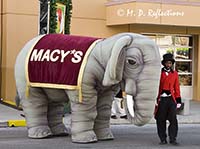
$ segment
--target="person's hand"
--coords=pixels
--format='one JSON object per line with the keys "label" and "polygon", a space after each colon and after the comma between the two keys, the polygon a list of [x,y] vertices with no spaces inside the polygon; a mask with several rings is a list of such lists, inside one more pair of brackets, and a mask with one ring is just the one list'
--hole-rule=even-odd
{"label": "person's hand", "polygon": [[177,103],[177,109],[181,108],[181,103]]}

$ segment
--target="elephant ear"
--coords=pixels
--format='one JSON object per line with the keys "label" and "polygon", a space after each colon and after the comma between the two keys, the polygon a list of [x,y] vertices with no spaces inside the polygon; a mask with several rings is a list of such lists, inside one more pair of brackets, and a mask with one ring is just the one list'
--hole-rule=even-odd
{"label": "elephant ear", "polygon": [[103,84],[104,86],[108,86],[113,85],[119,83],[122,79],[123,71],[124,67],[124,63],[126,54],[124,53],[126,53],[125,49],[130,45],[132,41],[132,37],[127,35],[123,36],[120,37],[120,38],[116,40],[111,50],[111,55],[106,66],[105,72],[103,80]]}

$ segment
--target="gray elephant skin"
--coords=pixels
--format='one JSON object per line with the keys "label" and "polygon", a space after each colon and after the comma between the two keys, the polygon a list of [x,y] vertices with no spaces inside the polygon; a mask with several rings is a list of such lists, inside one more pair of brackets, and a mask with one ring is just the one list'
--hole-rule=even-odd
{"label": "gray elephant skin", "polygon": [[71,138],[73,143],[87,143],[96,142],[102,140],[111,140],[114,138],[110,128],[111,105],[114,95],[119,91],[120,87],[125,91],[127,95],[131,95],[133,104],[128,106],[134,111],[134,116],[127,111],[128,116],[130,121],[137,126],[141,126],[148,123],[153,116],[154,107],[160,75],[160,56],[158,48],[154,41],[142,35],[133,33],[120,33],[105,39],[103,39],[96,44],[90,53],[84,70],[82,82],[82,102],[79,102],[79,95],[77,90],[60,89],[44,87],[29,87],[29,96],[26,96],[26,72],[25,68],[26,58],[33,45],[39,36],[29,41],[20,52],[17,57],[15,67],[15,78],[17,91],[19,95],[26,120],[28,132],[28,137],[33,138],[45,138],[51,136],[68,135],[68,131],[63,123],[63,104],[70,101],[71,107]]}

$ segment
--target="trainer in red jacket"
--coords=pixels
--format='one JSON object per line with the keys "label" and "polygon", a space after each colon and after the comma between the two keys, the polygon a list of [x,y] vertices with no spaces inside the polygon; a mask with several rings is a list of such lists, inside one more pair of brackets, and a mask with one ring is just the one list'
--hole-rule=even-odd
{"label": "trainer in red jacket", "polygon": [[164,66],[161,71],[160,83],[159,88],[157,100],[158,107],[155,116],[157,127],[157,132],[159,137],[161,141],[160,144],[167,144],[166,123],[167,119],[169,122],[168,132],[169,140],[170,144],[174,145],[178,145],[176,139],[178,131],[178,123],[176,114],[177,110],[177,105],[181,104],[180,88],[179,84],[178,75],[177,71],[173,70],[172,67],[175,62],[175,61],[172,54],[168,53],[164,55],[163,56],[162,65]]}
{"label": "trainer in red jacket", "polygon": [[170,70],[168,73],[167,71],[165,67],[163,68],[162,68],[161,72],[160,83],[158,97],[157,96],[158,102],[163,91],[170,91],[171,94],[173,98],[176,103],[181,103],[180,88],[179,82],[178,75],[177,71],[170,69]]}

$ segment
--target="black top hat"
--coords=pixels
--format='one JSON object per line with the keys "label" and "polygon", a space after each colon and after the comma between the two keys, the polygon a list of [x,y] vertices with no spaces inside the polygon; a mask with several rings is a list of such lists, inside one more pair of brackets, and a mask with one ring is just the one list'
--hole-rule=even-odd
{"label": "black top hat", "polygon": [[173,65],[175,62],[175,61],[173,57],[173,54],[169,53],[167,53],[163,55],[163,60],[161,61],[162,65],[164,65],[166,61],[171,61]]}

